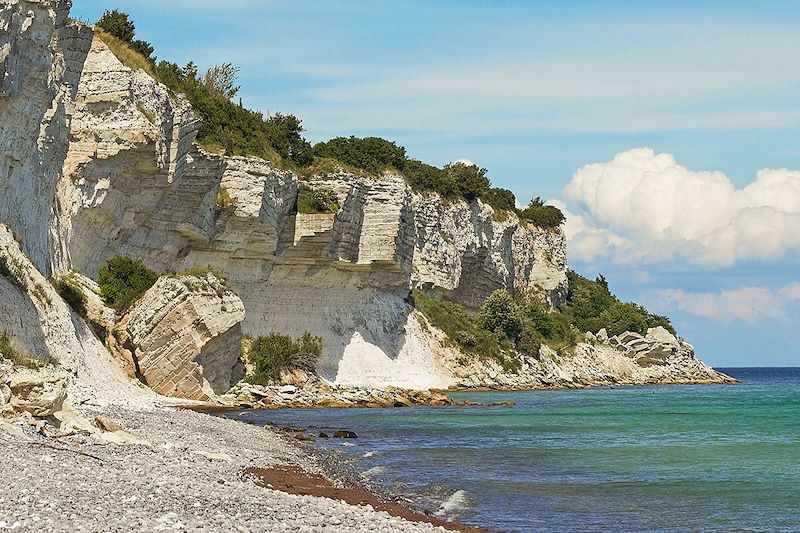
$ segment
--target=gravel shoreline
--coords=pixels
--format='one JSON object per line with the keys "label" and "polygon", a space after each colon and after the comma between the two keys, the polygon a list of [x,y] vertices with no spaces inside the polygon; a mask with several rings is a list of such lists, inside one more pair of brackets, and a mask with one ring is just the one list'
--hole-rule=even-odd
{"label": "gravel shoreline", "polygon": [[358,476],[344,468],[334,475],[335,465],[322,454],[310,452],[273,430],[191,411],[166,409],[134,410],[110,407],[100,412],[82,411],[87,420],[101,414],[115,420],[142,442],[138,444],[111,444],[93,436],[73,435],[58,439],[42,436],[31,424],[0,420],[0,528],[21,531],[164,531],[168,530],[253,532],[260,531],[342,531],[417,532],[446,531],[441,527],[405,520],[364,505],[350,505],[334,499],[305,495],[295,495],[256,486],[256,479],[243,471],[249,467],[267,468],[290,463],[311,474],[323,474],[343,486],[358,486]]}

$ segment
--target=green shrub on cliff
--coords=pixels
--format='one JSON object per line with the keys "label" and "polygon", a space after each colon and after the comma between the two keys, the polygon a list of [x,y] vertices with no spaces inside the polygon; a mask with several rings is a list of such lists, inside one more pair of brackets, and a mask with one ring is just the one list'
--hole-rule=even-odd
{"label": "green shrub on cliff", "polygon": [[667,317],[651,313],[639,304],[620,302],[610,291],[607,282],[602,274],[592,281],[572,271],[568,271],[568,282],[569,286],[566,305],[561,310],[581,332],[589,331],[594,332],[605,327],[610,335],[614,335],[627,331],[645,334],[648,328],[660,326],[675,334],[674,328]]}
{"label": "green shrub on cliff", "polygon": [[520,307],[511,295],[505,289],[498,289],[491,293],[485,300],[480,308],[479,317],[479,325],[486,331],[493,332],[510,340],[514,341],[519,338],[522,328],[523,317]]}
{"label": "green shrub on cliff", "polygon": [[159,275],[146,267],[141,261],[118,255],[109,259],[99,270],[98,282],[101,291],[101,295],[109,306],[120,312],[125,312],[144,295],[146,291],[152,287],[158,279]]}
{"label": "green shrub on cliff", "polygon": [[253,340],[247,354],[248,361],[254,366],[254,375],[247,380],[253,383],[265,385],[279,380],[282,372],[300,369],[312,373],[322,353],[323,343],[321,338],[314,336],[307,332],[296,340],[290,336],[272,332],[265,336],[260,336]]}
{"label": "green shrub on cliff", "polygon": [[518,212],[518,215],[524,220],[526,220],[532,224],[544,228],[556,228],[565,222],[565,217],[560,209],[554,206],[544,205],[539,197],[533,199],[527,208]]}
{"label": "green shrub on cliff", "polygon": [[508,189],[500,188],[490,188],[484,195],[483,200],[497,210],[510,211],[514,211],[516,207],[516,199],[514,193]]}
{"label": "green shrub on cliff", "polygon": [[320,189],[316,189],[304,184],[300,184],[298,191],[298,195],[296,205],[297,212],[305,214],[319,214],[336,213],[340,208],[336,194],[332,191]]}
{"label": "green shrub on cliff", "polygon": [[482,357],[498,357],[500,353],[500,345],[495,335],[480,327],[477,317],[467,312],[464,307],[454,302],[443,300],[437,300],[418,290],[413,290],[411,300],[415,308],[421,312],[431,324],[442,331],[465,352],[472,353]]}

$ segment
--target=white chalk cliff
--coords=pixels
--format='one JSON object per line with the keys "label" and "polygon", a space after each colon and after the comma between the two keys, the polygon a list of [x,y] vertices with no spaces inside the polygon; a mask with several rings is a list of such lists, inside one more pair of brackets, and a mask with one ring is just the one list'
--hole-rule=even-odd
{"label": "white chalk cliff", "polygon": [[[3,0],[0,11],[0,221],[19,237],[22,250],[43,279],[74,269],[94,278],[104,261],[117,253],[136,258],[158,272],[206,265],[222,271],[244,306],[243,333],[254,336],[275,331],[298,335],[308,331],[324,339],[325,352],[318,370],[329,381],[343,384],[424,388],[503,383],[493,378],[465,377],[453,348],[407,301],[410,288],[420,288],[475,309],[495,288],[520,291],[555,305],[564,300],[567,289],[565,239],[562,231],[535,227],[510,214],[500,218],[483,202],[448,201],[413,191],[401,176],[386,174],[376,180],[344,172],[313,176],[309,181],[315,187],[335,191],[342,209],[334,215],[307,215],[294,212],[300,177],[257,158],[217,156],[193,144],[200,122],[184,97],[172,94],[145,73],[125,67],[87,25],[66,22],[69,0]],[[28,301],[0,317],[0,325],[18,337],[21,343],[52,348],[46,334],[15,332],[28,314],[39,316],[45,311]],[[104,349],[73,315],[69,338],[91,352]],[[233,204],[222,209],[214,201],[221,186],[229,193]],[[11,294],[10,289],[0,277],[0,293]],[[532,378],[518,383],[536,384]]]}

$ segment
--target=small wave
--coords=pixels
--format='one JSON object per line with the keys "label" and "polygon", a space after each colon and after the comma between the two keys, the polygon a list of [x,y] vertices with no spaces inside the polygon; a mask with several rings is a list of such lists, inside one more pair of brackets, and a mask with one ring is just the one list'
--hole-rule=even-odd
{"label": "small wave", "polygon": [[375,451],[369,451],[363,454],[363,458],[369,458],[374,456],[379,452]]}
{"label": "small wave", "polygon": [[363,474],[368,477],[374,477],[374,476],[383,474],[387,471],[386,467],[380,466],[376,466],[365,471]]}
{"label": "small wave", "polygon": [[346,447],[351,447],[356,446],[354,445],[356,444],[347,442],[343,442],[338,444],[341,446]]}
{"label": "small wave", "polygon": [[473,500],[472,496],[466,490],[458,490],[447,498],[440,506],[435,514],[440,517],[451,520],[456,518],[472,506]]}

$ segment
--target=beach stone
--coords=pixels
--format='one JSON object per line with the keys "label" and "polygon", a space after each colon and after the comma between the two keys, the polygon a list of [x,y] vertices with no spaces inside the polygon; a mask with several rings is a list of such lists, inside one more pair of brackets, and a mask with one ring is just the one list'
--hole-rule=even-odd
{"label": "beach stone", "polygon": [[61,409],[53,414],[54,418],[59,421],[59,429],[63,432],[77,431],[84,432],[88,434],[92,434],[99,433],[101,430],[94,426],[68,403],[64,402]]}
{"label": "beach stone", "polygon": [[220,453],[210,452],[199,450],[194,450],[190,453],[197,455],[207,458],[211,460],[220,461],[232,462],[233,460],[229,454],[225,453]]}
{"label": "beach stone", "polygon": [[358,435],[354,432],[347,430],[339,430],[333,433],[333,437],[338,438],[342,438],[349,439],[358,438]]}
{"label": "beach stone", "polygon": [[123,430],[125,429],[122,424],[106,416],[102,415],[95,416],[95,422],[98,428],[102,430],[111,432]]}
{"label": "beach stone", "polygon": [[8,375],[5,367],[0,366],[0,407],[1,407],[9,403],[11,399],[10,377]]}
{"label": "beach stone", "polygon": [[46,370],[41,372],[25,371],[17,371],[11,378],[10,389],[12,394],[11,403],[16,410],[29,412],[33,416],[37,418],[45,418],[60,410],[67,395],[67,384],[65,376]]}

